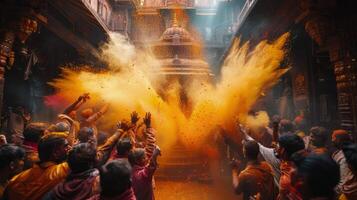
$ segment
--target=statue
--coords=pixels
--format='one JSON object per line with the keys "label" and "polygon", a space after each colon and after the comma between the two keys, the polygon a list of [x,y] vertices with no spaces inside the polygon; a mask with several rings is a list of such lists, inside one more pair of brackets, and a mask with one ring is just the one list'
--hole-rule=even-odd
{"label": "statue", "polygon": [[31,34],[37,31],[37,21],[29,15],[24,14],[24,15],[14,19],[12,23],[10,21],[8,28],[0,32],[0,101],[6,105],[5,112],[1,110],[2,105],[0,104],[0,112],[3,116],[2,121],[2,130],[6,131],[7,135],[7,139],[11,142],[17,138],[22,139],[22,131],[31,118],[30,115],[30,102],[28,99],[30,95],[29,79],[32,67],[39,62],[34,52],[30,50],[27,44],[27,41]]}

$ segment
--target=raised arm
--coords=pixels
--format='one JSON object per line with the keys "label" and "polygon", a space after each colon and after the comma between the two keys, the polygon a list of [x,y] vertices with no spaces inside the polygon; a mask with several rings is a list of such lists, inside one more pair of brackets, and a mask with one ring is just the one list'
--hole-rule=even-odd
{"label": "raised arm", "polygon": [[153,153],[156,148],[156,139],[155,135],[156,135],[155,131],[151,126],[151,113],[149,112],[147,113],[146,113],[145,117],[143,120],[146,127],[145,130],[146,141],[145,150],[148,158],[151,158],[153,155]]}
{"label": "raised arm", "polygon": [[105,163],[109,158],[112,151],[118,140],[122,138],[125,132],[125,131],[121,129],[117,129],[117,131],[109,138],[108,139],[105,144],[99,147],[98,146],[97,155],[97,165],[101,165]]}
{"label": "raised arm", "polygon": [[110,104],[105,104],[99,111],[95,113],[87,119],[85,120],[89,123],[93,123],[99,119],[101,117],[107,112],[109,105]]}
{"label": "raised arm", "polygon": [[238,123],[237,126],[237,130],[241,136],[243,140],[248,141],[255,141],[255,139],[248,135],[247,130],[242,124]]}
{"label": "raised arm", "polygon": [[63,114],[67,114],[67,115],[71,112],[76,110],[87,101],[90,97],[89,98],[89,93],[84,93],[86,94],[81,95],[77,100],[68,107],[67,107],[63,113]]}
{"label": "raised arm", "polygon": [[150,179],[152,178],[157,168],[157,157],[161,155],[161,151],[159,147],[157,146],[155,146],[155,148],[151,158],[148,165],[139,173],[139,175],[145,178]]}

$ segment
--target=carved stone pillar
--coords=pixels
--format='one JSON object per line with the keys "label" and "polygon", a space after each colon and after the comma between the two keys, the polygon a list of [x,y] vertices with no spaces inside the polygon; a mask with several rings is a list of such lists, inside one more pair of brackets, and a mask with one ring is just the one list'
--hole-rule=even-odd
{"label": "carved stone pillar", "polygon": [[342,4],[345,2],[340,2],[333,0],[302,0],[300,3],[303,13],[303,21],[305,24],[305,30],[318,45],[328,51],[330,55],[330,60],[333,65],[336,78],[338,101],[338,106],[341,128],[351,131],[357,136],[357,52],[356,45],[357,43],[357,30],[354,24],[357,20],[357,16],[350,12],[337,9],[345,7],[337,6],[338,3]]}
{"label": "carved stone pillar", "polygon": [[14,55],[12,49],[13,44],[15,37],[13,32],[9,31],[4,31],[0,37],[1,37],[0,42],[0,116],[2,112],[3,93],[5,78],[5,73],[6,67],[10,66],[13,64],[14,60]]}
{"label": "carved stone pillar", "polygon": [[[352,131],[356,134],[357,132],[357,60],[357,54],[356,50],[353,50],[346,46],[345,47],[340,45],[344,41],[339,41],[331,45],[329,49],[331,62],[334,64],[334,68],[336,79],[338,99],[338,108],[340,116],[341,126],[344,129]],[[353,38],[348,39],[352,42]]]}
{"label": "carved stone pillar", "polygon": [[[30,57],[25,61],[23,58],[27,56],[19,56],[29,53],[23,48],[19,48],[20,44],[25,47],[28,39],[37,29],[37,22],[32,16],[30,8],[24,8],[19,8],[9,11],[9,13],[15,13],[12,11],[18,11],[15,16],[8,14],[9,18],[1,19],[9,22],[6,25],[0,29],[0,114],[3,114],[1,110],[3,109],[3,102],[5,81],[7,81],[6,84],[10,83],[15,85],[19,84],[15,79],[11,79],[10,78],[11,82],[9,82],[9,76],[8,72],[24,68],[24,74],[19,76],[19,80],[23,79],[27,81],[28,77],[30,68],[32,66],[30,62],[32,62]],[[23,133],[18,131],[18,127],[12,125],[19,122],[18,118],[15,120],[8,115],[4,118],[1,118],[2,132],[3,130],[6,134],[8,141],[13,142],[14,137],[11,135]],[[8,91],[17,92],[21,93],[21,91],[13,90],[9,89]],[[13,100],[14,99],[9,99],[8,103]],[[13,78],[14,74],[15,73],[11,73]],[[5,80],[5,74],[7,79]]]}

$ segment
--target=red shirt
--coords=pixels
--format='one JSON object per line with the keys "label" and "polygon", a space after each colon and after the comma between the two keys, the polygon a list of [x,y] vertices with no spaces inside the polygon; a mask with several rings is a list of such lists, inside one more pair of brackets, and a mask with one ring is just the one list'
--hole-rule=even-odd
{"label": "red shirt", "polygon": [[150,161],[150,165],[144,167],[136,165],[133,167],[132,182],[133,189],[137,200],[154,200],[154,194],[153,190],[152,181],[153,175],[157,167],[155,163],[151,162]]}

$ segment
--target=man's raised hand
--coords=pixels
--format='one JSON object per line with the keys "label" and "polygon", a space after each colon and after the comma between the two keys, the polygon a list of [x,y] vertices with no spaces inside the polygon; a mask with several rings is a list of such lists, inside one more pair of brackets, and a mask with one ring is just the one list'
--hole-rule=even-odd
{"label": "man's raised hand", "polygon": [[78,99],[78,101],[84,101],[84,102],[90,99],[89,93],[85,93],[81,95]]}
{"label": "man's raised hand", "polygon": [[144,119],[143,118],[144,123],[148,129],[149,128],[151,127],[151,113],[149,112],[147,112]]}
{"label": "man's raised hand", "polygon": [[131,122],[132,124],[136,124],[137,122],[138,120],[139,122],[140,117],[139,117],[137,112],[135,111],[131,113]]}

